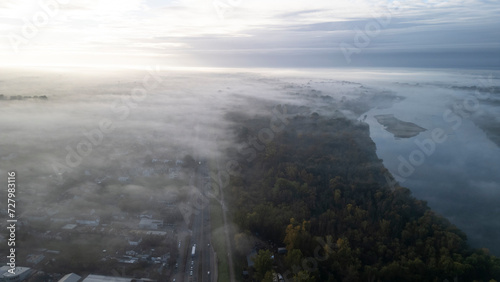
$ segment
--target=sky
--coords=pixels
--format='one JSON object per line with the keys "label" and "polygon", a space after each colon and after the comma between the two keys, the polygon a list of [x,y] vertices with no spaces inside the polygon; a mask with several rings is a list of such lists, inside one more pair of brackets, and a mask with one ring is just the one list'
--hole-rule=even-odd
{"label": "sky", "polygon": [[144,66],[155,65],[178,67],[395,67],[478,68],[500,69],[500,2],[483,0],[455,0],[443,1],[419,0],[404,1],[286,0],[269,1],[259,0],[83,0],[1,0],[0,5],[0,65]]}

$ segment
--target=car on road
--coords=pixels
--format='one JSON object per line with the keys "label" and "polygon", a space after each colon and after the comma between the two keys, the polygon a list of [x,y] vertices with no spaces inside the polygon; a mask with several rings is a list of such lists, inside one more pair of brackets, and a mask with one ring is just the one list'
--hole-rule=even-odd
{"label": "car on road", "polygon": [[194,275],[193,274],[193,271],[190,271],[190,276]]}

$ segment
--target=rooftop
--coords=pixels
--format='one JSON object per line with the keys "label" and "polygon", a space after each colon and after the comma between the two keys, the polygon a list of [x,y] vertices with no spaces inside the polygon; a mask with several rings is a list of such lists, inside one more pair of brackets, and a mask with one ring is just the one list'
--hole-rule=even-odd
{"label": "rooftop", "polygon": [[81,276],[78,275],[73,273],[70,273],[61,278],[58,282],[77,282],[81,280]]}
{"label": "rooftop", "polygon": [[82,282],[131,282],[134,280],[131,278],[124,278],[120,277],[104,276],[91,274],[87,276]]}

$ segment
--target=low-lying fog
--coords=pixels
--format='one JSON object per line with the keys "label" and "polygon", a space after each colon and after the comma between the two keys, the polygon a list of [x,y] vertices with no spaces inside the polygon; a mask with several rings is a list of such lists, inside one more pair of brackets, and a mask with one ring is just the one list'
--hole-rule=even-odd
{"label": "low-lying fog", "polygon": [[[106,179],[121,179],[111,185],[115,188],[131,189],[150,196],[176,189],[175,185],[162,186],[161,181],[133,181],[150,176],[144,165],[155,159],[180,160],[190,154],[197,160],[221,157],[222,150],[232,142],[227,129],[231,121],[223,118],[228,111],[240,111],[251,115],[268,111],[268,106],[281,104],[304,105],[321,114],[327,115],[342,114],[350,118],[363,120],[370,125],[371,136],[377,146],[377,154],[402,185],[411,189],[416,197],[427,201],[432,208],[445,216],[467,233],[473,246],[488,248],[500,256],[500,209],[498,205],[500,201],[500,73],[492,71],[474,71],[466,72],[382,69],[285,71],[281,70],[187,70],[159,69],[153,67],[149,70],[73,69],[4,69],[0,77],[0,124],[0,183],[6,183],[6,171],[17,170],[19,185],[19,211],[26,213],[39,207],[55,206],[69,213],[78,213],[73,205],[57,202],[56,195],[61,191],[87,185],[99,185]],[[375,119],[376,115],[393,115],[396,130],[414,125],[426,130],[411,137],[398,137]],[[3,214],[6,201],[0,201]],[[105,209],[112,207],[91,207]]]}

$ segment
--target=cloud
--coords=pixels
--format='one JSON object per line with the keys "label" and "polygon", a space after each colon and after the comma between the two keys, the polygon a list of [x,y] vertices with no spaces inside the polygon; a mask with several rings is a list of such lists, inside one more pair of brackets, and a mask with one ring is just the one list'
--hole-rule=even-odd
{"label": "cloud", "polygon": [[[104,1],[92,0],[74,0],[65,5],[60,5],[60,11],[47,25],[40,27],[37,35],[21,46],[22,55],[12,57],[12,49],[9,34],[21,35],[24,24],[23,19],[31,19],[41,9],[34,1],[7,1],[0,5],[0,15],[7,19],[0,23],[3,36],[0,42],[0,59],[14,63],[39,54],[57,61],[60,53],[75,53],[71,61],[82,61],[78,54],[82,52],[93,53],[98,57],[100,53],[132,54],[136,56],[163,56],[169,53],[178,54],[183,49],[183,57],[198,57],[199,50],[258,49],[286,49],[291,50],[310,48],[310,57],[319,49],[329,48],[332,53],[340,53],[339,45],[344,42],[353,45],[357,31],[366,29],[367,24],[378,23],[379,31],[363,50],[363,54],[386,51],[386,55],[410,51],[465,50],[471,51],[483,48],[499,48],[500,43],[498,30],[500,7],[493,2],[476,0],[432,1],[405,1],[400,3],[396,1],[305,1],[299,0],[267,2],[262,0],[252,1],[243,0],[226,11],[221,21],[211,1],[202,2],[191,0],[164,2],[149,0]],[[279,66],[281,61],[269,61],[274,65]],[[382,16],[387,24],[379,24]]]}

